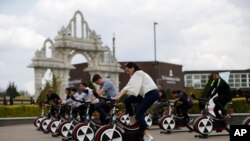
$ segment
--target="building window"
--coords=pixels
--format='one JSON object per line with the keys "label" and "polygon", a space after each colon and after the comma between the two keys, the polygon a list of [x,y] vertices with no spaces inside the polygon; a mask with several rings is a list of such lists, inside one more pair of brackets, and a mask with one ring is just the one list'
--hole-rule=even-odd
{"label": "building window", "polygon": [[250,87],[250,74],[248,74],[248,87]]}

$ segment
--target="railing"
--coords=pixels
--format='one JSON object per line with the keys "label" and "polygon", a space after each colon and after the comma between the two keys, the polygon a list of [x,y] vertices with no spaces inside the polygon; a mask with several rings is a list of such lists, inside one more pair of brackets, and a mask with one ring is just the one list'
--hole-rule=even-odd
{"label": "railing", "polygon": [[27,100],[19,100],[21,99],[15,100],[16,99],[12,100],[0,99],[0,105],[15,105],[30,104],[35,104],[34,100],[31,98],[30,100],[26,99]]}

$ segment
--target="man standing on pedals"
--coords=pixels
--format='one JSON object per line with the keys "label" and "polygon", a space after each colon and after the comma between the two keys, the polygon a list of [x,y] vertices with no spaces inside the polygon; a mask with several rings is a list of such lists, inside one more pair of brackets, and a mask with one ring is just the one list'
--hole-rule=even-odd
{"label": "man standing on pedals", "polygon": [[[150,107],[153,103],[159,99],[159,92],[156,85],[150,76],[142,70],[139,67],[136,63],[130,62],[124,66],[124,70],[126,74],[130,76],[130,78],[126,86],[119,92],[117,96],[113,97],[113,99],[117,100],[119,99],[125,94],[129,95],[129,97],[125,99],[124,103],[125,105],[126,110],[130,116],[131,122],[135,123],[136,121],[137,120],[144,135],[143,137],[144,141],[151,141],[154,139],[153,138],[150,134],[147,129],[147,123],[146,123],[144,114]],[[133,104],[136,104],[136,109],[134,114]]]}

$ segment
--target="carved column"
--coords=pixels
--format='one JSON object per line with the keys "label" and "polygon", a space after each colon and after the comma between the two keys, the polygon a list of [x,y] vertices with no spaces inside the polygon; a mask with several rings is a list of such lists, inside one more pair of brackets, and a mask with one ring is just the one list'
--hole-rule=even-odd
{"label": "carved column", "polygon": [[38,98],[42,89],[42,80],[46,70],[45,69],[37,68],[36,68],[34,69],[35,73],[35,93],[34,100],[36,101]]}

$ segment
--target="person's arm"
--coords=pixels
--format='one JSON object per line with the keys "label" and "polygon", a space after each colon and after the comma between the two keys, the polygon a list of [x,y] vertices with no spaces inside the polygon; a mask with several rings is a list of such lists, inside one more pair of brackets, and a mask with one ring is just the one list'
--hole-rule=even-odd
{"label": "person's arm", "polygon": [[216,81],[215,79],[215,83],[214,81],[211,91],[210,89],[210,96],[207,98],[213,98],[211,97],[215,96],[218,91],[219,81],[220,81],[218,78]]}
{"label": "person's arm", "polygon": [[126,86],[114,97],[112,98],[116,100],[120,99],[124,94],[126,94],[138,96],[141,86],[143,80],[143,76],[140,76],[142,75],[136,72],[130,77],[130,78]]}
{"label": "person's arm", "polygon": [[128,92],[127,91],[126,89],[122,89],[115,97],[112,97],[112,99],[118,100],[124,95]]}
{"label": "person's arm", "polygon": [[99,94],[98,95],[102,96],[105,92],[105,89],[103,88],[101,88],[95,91]]}

